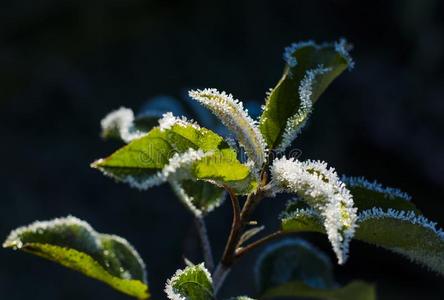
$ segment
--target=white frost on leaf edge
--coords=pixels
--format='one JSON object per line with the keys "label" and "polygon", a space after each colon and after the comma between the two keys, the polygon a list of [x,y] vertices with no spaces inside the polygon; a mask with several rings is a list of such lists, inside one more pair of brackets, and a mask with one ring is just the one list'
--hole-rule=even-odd
{"label": "white frost on leaf edge", "polygon": [[251,160],[254,161],[256,169],[259,170],[263,165],[267,151],[264,139],[258,128],[258,122],[254,120],[248,115],[248,111],[243,108],[243,103],[231,95],[224,92],[220,92],[216,89],[205,89],[203,90],[193,90],[189,91],[189,96],[211,110],[214,115],[219,118],[222,123],[233,133]]}
{"label": "white frost on leaf edge", "polygon": [[118,109],[111,112],[104,117],[101,121],[101,127],[103,133],[116,130],[119,134],[121,139],[126,143],[128,143],[133,140],[141,137],[147,133],[135,129],[134,124],[134,114],[132,110],[128,108],[122,107]]}
{"label": "white frost on leaf edge", "polygon": [[14,249],[19,249],[23,247],[23,244],[19,236],[25,232],[42,233],[46,230],[49,230],[55,227],[62,226],[71,226],[76,225],[86,230],[91,238],[89,241],[93,243],[95,250],[99,251],[102,247],[101,242],[100,235],[104,235],[112,238],[125,245],[136,259],[142,268],[143,270],[143,281],[147,282],[146,266],[140,255],[137,251],[125,238],[112,234],[106,234],[98,233],[89,223],[71,215],[66,216],[45,221],[35,221],[31,224],[19,227],[11,231],[2,246],[4,248],[12,247]]}
{"label": "white frost on leaf edge", "polygon": [[[182,180],[191,178],[190,171],[192,164],[204,158],[213,154],[211,151],[207,152],[190,148],[186,152],[180,153],[176,153],[170,158],[168,163],[159,171],[153,175],[141,181],[133,176],[130,175],[123,178],[117,178],[117,180],[127,183],[132,187],[142,191],[162,184],[170,180]],[[115,177],[113,174],[102,170],[103,173],[111,177]]]}
{"label": "white frost on leaf edge", "polygon": [[352,196],[346,187],[339,179],[333,168],[328,168],[326,162],[314,161],[309,161],[301,162],[297,160],[284,158],[275,159],[271,168],[272,182],[275,192],[287,191],[298,194],[312,207],[317,210],[322,217],[325,229],[328,237],[337,256],[339,264],[343,264],[347,260],[349,249],[349,244],[355,232],[357,216],[357,209],[355,208]]}
{"label": "white frost on leaf edge", "polygon": [[385,211],[381,208],[374,207],[374,208],[363,211],[359,213],[357,222],[360,223],[364,222],[370,219],[377,219],[388,218],[400,220],[408,222],[412,224],[421,226],[428,229],[432,231],[440,238],[444,241],[444,232],[441,228],[437,228],[437,223],[429,220],[423,216],[417,215],[411,211],[401,211],[393,209],[389,209]]}
{"label": "white frost on leaf edge", "polygon": [[[175,180],[169,180],[170,184],[173,190],[182,203],[197,217],[201,217],[204,213],[201,209],[197,208],[193,203],[194,198],[186,193],[179,181]],[[222,204],[225,198],[226,194],[224,191],[219,199],[220,200],[208,207],[205,213],[209,213]]]}
{"label": "white frost on leaf edge", "polygon": [[341,179],[347,186],[354,187],[359,187],[367,189],[376,192],[384,194],[386,198],[392,199],[397,198],[404,199],[405,201],[409,201],[413,198],[410,195],[396,188],[389,187],[385,187],[381,184],[376,181],[376,180],[372,182],[367,180],[363,177],[350,177],[343,175]]}
{"label": "white frost on leaf edge", "polygon": [[193,120],[189,120],[184,116],[179,117],[175,116],[174,116],[172,112],[168,112],[163,114],[161,119],[158,120],[160,130],[163,131],[171,129],[172,126],[177,125],[184,127],[187,126],[191,126],[196,129],[201,129],[201,127]]}
{"label": "white frost on leaf edge", "polygon": [[316,77],[327,73],[331,71],[331,68],[324,68],[321,64],[317,68],[306,71],[304,78],[301,80],[300,85],[298,89],[300,102],[300,106],[296,114],[287,119],[284,133],[282,136],[282,140],[280,144],[277,148],[277,152],[284,152],[286,148],[290,146],[292,142],[296,139],[304,127],[313,109],[313,102],[311,98],[313,93],[313,86],[316,82]]}
{"label": "white frost on leaf edge", "polygon": [[180,279],[181,276],[187,272],[189,272],[202,271],[205,275],[210,284],[212,285],[213,283],[211,275],[207,269],[205,268],[204,263],[203,263],[196,265],[192,266],[188,266],[184,269],[178,269],[172,277],[167,280],[164,291],[165,291],[169,299],[174,300],[190,300],[176,292],[173,287],[176,281]]}
{"label": "white frost on leaf edge", "polygon": [[317,50],[324,48],[330,47],[334,47],[335,51],[345,59],[348,65],[349,70],[353,69],[355,64],[349,53],[352,48],[352,46],[348,43],[346,39],[342,38],[332,43],[326,43],[318,44],[312,40],[304,41],[293,43],[289,46],[284,49],[283,58],[290,68],[296,67],[298,63],[296,58],[294,57],[294,53],[298,50],[302,48],[309,47],[313,47]]}

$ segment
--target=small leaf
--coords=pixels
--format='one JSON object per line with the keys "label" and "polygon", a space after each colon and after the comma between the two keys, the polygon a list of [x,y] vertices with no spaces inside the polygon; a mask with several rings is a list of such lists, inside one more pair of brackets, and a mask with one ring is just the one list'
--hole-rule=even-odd
{"label": "small leaf", "polygon": [[177,270],[173,277],[167,280],[165,291],[169,299],[176,300],[210,300],[214,299],[214,295],[211,276],[203,263],[195,266],[189,266],[182,270]]}
{"label": "small leaf", "polygon": [[147,299],[149,296],[144,263],[134,248],[124,239],[113,235],[101,234],[93,230],[89,224],[74,217],[61,218],[50,221],[36,222],[28,226],[22,227],[12,231],[2,247],[16,249],[31,253],[58,263],[64,266],[80,272],[88,276],[104,282],[119,291],[139,299]]}
{"label": "small leaf", "polygon": [[257,169],[260,169],[264,162],[266,151],[266,146],[262,135],[259,130],[255,121],[249,116],[247,111],[244,110],[242,102],[233,98],[233,96],[224,92],[219,92],[215,89],[207,89],[203,90],[189,91],[190,98],[191,97],[212,111],[220,120],[236,137],[236,138],[244,149],[248,156],[254,163]]}
{"label": "small leaf", "polygon": [[220,185],[225,184],[231,186],[240,193],[247,193],[255,184],[256,179],[251,176],[249,167],[239,162],[236,157],[236,152],[228,146],[222,137],[183,118],[176,118],[170,114],[165,114],[163,119],[159,120],[160,126],[153,129],[141,138],[134,140],[108,157],[94,162],[91,167],[97,168],[105,174],[119,181],[125,182],[136,188],[144,190],[169,180],[171,175],[175,175],[176,171],[185,170],[185,174],[178,174],[184,177],[190,176],[190,178],[178,178],[181,179],[206,180]]}
{"label": "small leaf", "polygon": [[268,289],[294,281],[300,281],[313,288],[323,289],[336,287],[333,275],[332,265],[329,258],[322,252],[306,241],[297,238],[282,240],[271,245],[263,251],[256,264],[255,275],[256,273],[256,284],[259,291],[263,292]]}
{"label": "small leaf", "polygon": [[360,281],[355,281],[343,287],[326,289],[317,289],[309,286],[299,281],[288,283],[268,290],[263,294],[261,298],[296,297],[300,297],[312,299],[335,300],[376,300],[376,294],[375,287],[371,284]]}
{"label": "small leaf", "polygon": [[104,139],[115,139],[122,140],[127,143],[144,135],[148,131],[144,131],[135,126],[134,120],[135,121],[133,110],[123,107],[111,112],[104,117],[101,121],[102,132],[101,134]]}
{"label": "small leaf", "polygon": [[[412,211],[400,211],[392,209],[384,210],[380,208],[371,208],[373,209],[363,211],[358,215],[357,228],[355,234],[356,239],[385,248],[399,254],[406,256],[412,260],[424,265],[434,271],[444,274],[444,234],[442,230],[437,228],[435,223],[428,220],[424,217],[416,214]],[[284,232],[316,232],[325,233],[320,216],[313,209],[302,209],[298,208],[294,210],[285,212],[282,216],[281,227]]]}
{"label": "small leaf", "polygon": [[256,226],[245,231],[241,236],[237,244],[237,247],[239,247],[243,246],[243,244],[252,238],[260,232],[266,227],[264,226]]}
{"label": "small leaf", "polygon": [[338,264],[343,264],[347,260],[349,249],[349,244],[355,230],[356,224],[356,214],[357,210],[354,206],[352,196],[345,186],[339,179],[333,168],[328,168],[326,163],[317,161],[308,161],[302,162],[292,159],[287,159],[284,157],[280,159],[275,159],[271,168],[272,179],[271,184],[274,190],[295,193],[322,216],[322,222],[334,251],[338,259]]}
{"label": "small leaf", "polygon": [[175,192],[178,197],[193,214],[197,216],[205,215],[210,212],[215,208],[221,205],[225,198],[225,193],[224,189],[210,183],[202,181],[182,180],[184,181],[172,181],[170,182],[174,192]]}
{"label": "small leaf", "polygon": [[263,112],[260,118],[260,129],[269,148],[283,151],[292,141],[296,137],[308,118],[314,104],[320,96],[333,80],[343,72],[347,67],[351,68],[354,65],[347,51],[348,46],[344,40],[335,43],[318,45],[313,42],[305,42],[294,44],[286,48],[284,56],[286,63],[285,69],[282,77],[275,87],[269,92]]}
{"label": "small leaf", "polygon": [[386,209],[390,208],[407,211],[410,210],[420,215],[420,212],[411,201],[411,196],[395,188],[385,187],[375,181],[371,183],[362,177],[350,177],[342,176],[341,181],[345,183],[352,195],[356,206],[361,211],[375,207],[378,207]]}

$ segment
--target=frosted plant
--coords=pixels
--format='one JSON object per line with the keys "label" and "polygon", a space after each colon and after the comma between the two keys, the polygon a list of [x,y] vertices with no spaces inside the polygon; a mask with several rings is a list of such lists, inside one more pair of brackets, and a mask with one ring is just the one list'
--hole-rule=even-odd
{"label": "frosted plant", "polygon": [[286,191],[297,194],[322,215],[325,229],[338,259],[339,264],[343,264],[347,258],[349,242],[353,236],[356,225],[356,214],[357,210],[353,206],[353,201],[352,196],[345,186],[339,179],[333,168],[327,168],[326,163],[315,161],[310,161],[302,162],[292,159],[281,158],[274,161],[271,167],[272,181],[271,186],[278,191]]}
{"label": "frosted plant", "polygon": [[[351,46],[343,39],[333,43],[316,44],[312,41],[295,43],[284,50],[285,67],[282,77],[267,94],[261,115],[255,121],[241,103],[230,94],[212,89],[193,90],[188,93],[196,102],[186,102],[187,109],[175,109],[182,106],[171,99],[156,98],[163,103],[152,103],[142,112],[135,116],[132,110],[123,107],[107,115],[101,122],[103,138],[117,138],[125,144],[113,153],[95,161],[91,166],[117,181],[143,191],[165,183],[169,184],[179,200],[194,220],[201,247],[201,258],[195,253],[184,253],[203,262],[196,264],[183,256],[185,262],[166,283],[164,291],[170,300],[209,300],[220,299],[220,290],[231,270],[241,258],[264,245],[270,244],[256,259],[255,274],[257,290],[257,297],[227,295],[224,299],[243,300],[295,297],[317,299],[338,299],[375,300],[376,296],[374,285],[361,281],[353,281],[341,286],[335,279],[329,256],[307,241],[293,236],[299,232],[313,232],[326,234],[339,264],[344,264],[349,255],[357,255],[349,250],[350,240],[355,239],[398,253],[440,274],[444,274],[444,232],[437,224],[425,218],[415,206],[408,194],[359,177],[338,176],[336,171],[325,162],[288,158],[292,152],[286,153],[313,113],[314,104],[337,76],[354,65],[349,52]],[[39,222],[13,230],[2,247],[25,251],[56,262],[107,284],[116,290],[140,300],[151,298],[145,264],[131,244],[121,237],[97,232],[86,222],[70,216],[49,221]],[[232,209],[232,221],[221,257],[215,260],[205,221],[207,216],[224,202],[225,197],[229,198]],[[279,216],[279,226],[274,229],[260,218],[252,219],[252,215],[263,199],[275,197],[279,192],[292,198]],[[199,104],[211,111],[227,129],[219,131],[221,125],[201,124],[180,115],[182,111],[192,112],[194,119],[212,122],[217,119],[208,114],[202,117],[202,109],[195,109]],[[158,107],[171,107],[159,119]],[[150,280],[158,281],[159,275],[151,274]],[[228,131],[227,137],[216,133]],[[249,160],[241,159],[245,152]],[[169,237],[166,227],[165,240]],[[163,297],[155,294],[152,299]],[[272,202],[281,201],[277,197]]]}

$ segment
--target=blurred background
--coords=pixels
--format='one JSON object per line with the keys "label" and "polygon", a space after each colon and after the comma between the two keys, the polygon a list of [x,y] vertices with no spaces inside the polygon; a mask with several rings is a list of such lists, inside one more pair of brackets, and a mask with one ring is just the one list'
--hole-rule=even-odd
{"label": "blurred background", "polygon": [[[282,50],[296,40],[330,41],[345,37],[354,44],[355,69],[336,80],[317,104],[310,123],[295,146],[302,150],[302,158],[324,159],[341,173],[364,176],[407,191],[426,216],[444,226],[444,2],[437,0],[353,1],[298,1],[294,0],[270,1],[251,0],[239,1],[177,1],[143,0],[73,1],[49,0],[36,1],[2,0],[0,6],[0,110],[1,124],[0,237],[5,238],[11,229],[38,219],[43,220],[71,214],[88,221],[99,231],[113,233],[126,237],[139,251],[148,266],[149,278],[154,298],[162,300],[164,283],[183,262],[182,253],[198,263],[201,259],[191,216],[180,204],[166,185],[144,193],[130,189],[127,185],[115,183],[89,167],[89,163],[117,149],[119,143],[101,141],[100,120],[106,113],[123,105],[137,110],[149,99],[163,95],[182,99],[183,91],[190,87],[213,87],[231,92],[240,99],[263,102],[265,92],[277,82],[283,69]],[[128,299],[103,284],[39,258],[7,250],[0,250],[0,298],[12,300],[28,299]],[[344,266],[335,269],[341,283],[357,278],[377,283],[379,299],[444,299],[443,278],[386,251],[358,242],[352,242],[351,260]],[[252,266],[257,251],[234,268],[221,295],[254,294]],[[221,253],[231,222],[231,209],[228,202],[208,217],[209,229],[217,258]],[[256,215],[274,227],[285,200],[273,199],[263,203]],[[307,236],[333,257],[326,237]]]}

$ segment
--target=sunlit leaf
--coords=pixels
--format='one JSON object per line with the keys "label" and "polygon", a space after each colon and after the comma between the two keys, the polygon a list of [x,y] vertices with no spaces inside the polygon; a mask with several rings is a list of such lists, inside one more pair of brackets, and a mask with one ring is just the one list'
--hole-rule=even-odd
{"label": "sunlit leaf", "polygon": [[166,283],[165,291],[169,299],[174,300],[210,300],[214,299],[214,296],[211,276],[203,264],[193,266],[189,266],[182,270],[178,270]]}
{"label": "sunlit leaf", "polygon": [[348,46],[344,39],[335,43],[318,45],[313,42],[304,42],[293,44],[285,50],[284,57],[286,64],[282,78],[277,84],[269,93],[267,98],[263,113],[260,118],[260,129],[269,148],[282,151],[291,144],[292,140],[297,136],[308,118],[312,110],[312,106],[332,81],[344,71],[348,67],[352,67],[353,63],[347,51]]}
{"label": "sunlit leaf", "polygon": [[206,89],[202,90],[190,91],[189,95],[194,99],[212,111],[221,121],[234,135],[244,149],[248,156],[254,163],[257,169],[261,168],[262,164],[264,163],[266,151],[266,146],[263,137],[258,128],[256,122],[252,119],[244,108],[243,103],[236,99],[230,94],[224,92],[220,92],[215,89]]}
{"label": "sunlit leaf", "polygon": [[97,233],[89,224],[74,217],[70,217],[55,219],[50,221],[36,222],[28,226],[22,227],[12,231],[2,247],[21,250],[53,261],[91,277],[104,282],[119,291],[139,299],[147,299],[149,296],[144,263],[134,248],[125,239],[112,235]]}
{"label": "sunlit leaf", "polygon": [[[147,134],[131,142],[108,157],[94,162],[91,166],[98,169],[105,174],[119,181],[125,182],[136,188],[144,190],[169,180],[172,175],[174,180],[192,179],[197,180],[205,180],[220,185],[226,184],[240,193],[246,193],[255,187],[255,179],[251,176],[249,166],[239,163],[235,151],[229,147],[222,137],[209,130],[199,126],[182,118],[177,118],[169,114],[165,114],[163,119],[159,120],[160,126],[153,129]],[[176,171],[185,171],[185,174],[176,174]],[[180,175],[178,179],[176,175]]]}

